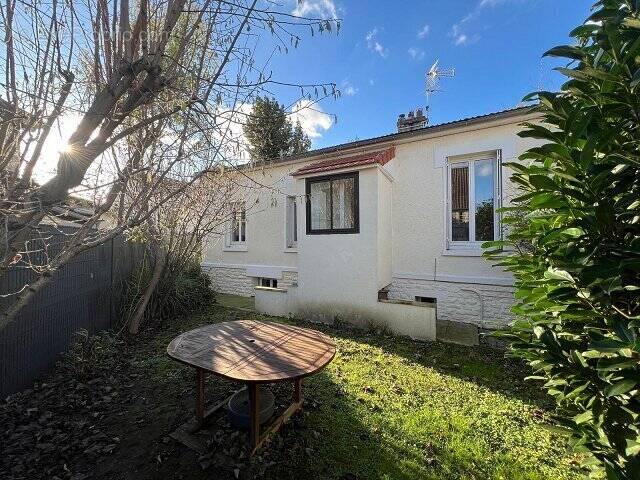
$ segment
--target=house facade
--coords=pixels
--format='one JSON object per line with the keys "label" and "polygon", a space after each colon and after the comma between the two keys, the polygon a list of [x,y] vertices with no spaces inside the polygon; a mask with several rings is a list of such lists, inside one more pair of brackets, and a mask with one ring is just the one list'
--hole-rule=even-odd
{"label": "house facade", "polygon": [[530,108],[519,108],[427,127],[416,115],[398,120],[399,133],[323,149],[230,173],[241,188],[230,207],[230,220],[224,235],[210,238],[203,249],[203,265],[218,292],[256,297],[256,308],[267,313],[328,321],[339,320],[378,327],[422,339],[445,338],[449,329],[461,328],[472,336],[483,329],[494,329],[509,323],[513,296],[513,277],[482,257],[481,243],[501,237],[499,207],[507,205],[515,193],[505,162],[517,161],[519,155],[534,144],[518,136],[522,122],[536,119]]}

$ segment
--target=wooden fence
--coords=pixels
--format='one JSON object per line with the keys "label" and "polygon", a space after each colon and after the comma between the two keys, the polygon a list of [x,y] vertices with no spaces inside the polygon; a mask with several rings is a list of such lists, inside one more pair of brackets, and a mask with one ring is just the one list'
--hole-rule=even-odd
{"label": "wooden fence", "polygon": [[[67,350],[75,332],[84,328],[91,333],[114,326],[118,321],[125,281],[145,254],[142,245],[125,242],[121,237],[115,239],[84,252],[55,274],[51,282],[44,287],[20,313],[16,319],[0,332],[0,398],[28,387],[40,376],[50,370],[63,352]],[[33,278],[33,271],[25,268],[15,268],[7,273],[0,281],[0,294],[18,291]],[[10,305],[12,298],[0,299],[0,309]]]}

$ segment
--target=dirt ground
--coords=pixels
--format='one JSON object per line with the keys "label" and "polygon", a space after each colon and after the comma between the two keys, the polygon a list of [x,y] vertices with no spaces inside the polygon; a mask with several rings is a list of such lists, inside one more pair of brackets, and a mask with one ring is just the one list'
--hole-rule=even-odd
{"label": "dirt ground", "polygon": [[[31,389],[11,397],[0,405],[0,417],[4,433],[0,439],[0,479],[67,479],[80,480],[89,478],[127,480],[140,479],[189,479],[212,478],[210,466],[215,465],[215,478],[225,479],[250,478],[261,473],[274,462],[267,450],[249,461],[245,452],[246,435],[230,427],[223,413],[200,435],[210,447],[210,453],[203,457],[168,437],[171,431],[192,417],[195,392],[191,369],[179,366],[162,354],[167,343],[178,332],[169,327],[160,333],[148,329],[139,338],[122,340],[105,335],[92,339],[84,339],[68,357],[61,361],[54,372]],[[208,378],[208,400],[214,402],[225,397],[237,389],[238,385],[218,379]],[[247,317],[248,313],[219,308],[215,316],[228,320]],[[285,442],[294,436],[298,419],[294,420],[285,426],[278,441]],[[276,386],[278,400],[285,402],[290,398],[287,385]],[[197,317],[180,323],[180,331],[200,322]]]}

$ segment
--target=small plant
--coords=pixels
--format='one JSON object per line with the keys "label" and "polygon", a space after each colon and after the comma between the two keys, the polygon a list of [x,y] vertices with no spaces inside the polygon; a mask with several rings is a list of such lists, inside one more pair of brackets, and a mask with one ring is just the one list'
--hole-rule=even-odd
{"label": "small plant", "polygon": [[73,334],[71,348],[64,354],[63,361],[65,368],[71,369],[75,375],[81,378],[87,377],[90,369],[105,359],[109,361],[116,347],[116,339],[108,332],[101,332],[95,335],[90,335],[86,329],[80,329]]}
{"label": "small plant", "polygon": [[610,480],[640,479],[640,88],[640,2],[605,0],[597,2],[589,19],[571,33],[577,45],[555,47],[546,54],[568,58],[573,64],[558,70],[569,78],[559,93],[540,92],[535,95],[544,124],[528,124],[520,136],[538,139],[541,145],[521,155],[522,163],[512,164],[514,181],[523,193],[505,210],[505,224],[510,227],[505,240],[485,243],[489,257],[516,275],[516,319],[510,331],[501,335],[510,341],[512,354],[526,359],[549,394],[554,397],[560,409],[555,417],[558,427],[569,434],[574,447],[591,453]]}

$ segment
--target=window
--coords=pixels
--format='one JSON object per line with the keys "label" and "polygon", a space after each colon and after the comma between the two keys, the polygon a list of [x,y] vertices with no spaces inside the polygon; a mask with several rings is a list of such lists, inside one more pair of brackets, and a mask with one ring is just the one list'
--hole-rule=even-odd
{"label": "window", "polygon": [[261,278],[260,281],[260,286],[270,288],[277,288],[277,279],[271,278]]}
{"label": "window", "polygon": [[435,304],[437,303],[437,299],[433,297],[415,296],[415,301],[418,303],[426,303]]}
{"label": "window", "polygon": [[286,210],[285,214],[286,228],[286,248],[292,249],[297,247],[297,204],[295,196],[286,196]]}
{"label": "window", "polygon": [[306,179],[306,188],[307,201],[306,208],[306,228],[307,234],[353,233],[359,233],[358,178],[358,172]]}
{"label": "window", "polygon": [[232,204],[231,221],[230,244],[240,244],[246,242],[246,214],[245,207],[243,202],[240,202]]}
{"label": "window", "polygon": [[498,220],[496,213],[500,196],[499,191],[499,173],[497,157],[493,154],[493,158],[482,155],[472,159],[448,160],[448,196],[447,203],[448,229],[447,248],[480,248],[481,243],[499,238]]}

